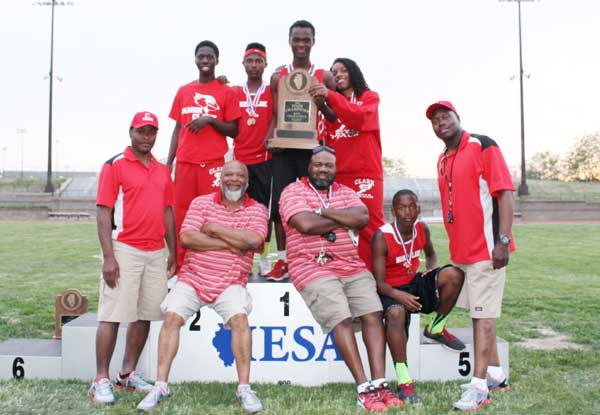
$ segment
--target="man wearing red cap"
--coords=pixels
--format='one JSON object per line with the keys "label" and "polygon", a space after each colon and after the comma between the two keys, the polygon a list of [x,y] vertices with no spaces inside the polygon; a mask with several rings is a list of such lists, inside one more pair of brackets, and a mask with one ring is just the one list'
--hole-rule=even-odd
{"label": "man wearing red cap", "polygon": [[[210,193],[219,189],[219,182],[225,154],[228,150],[227,136],[235,138],[238,133],[239,108],[234,90],[215,78],[215,68],[218,63],[219,50],[213,42],[206,40],[199,43],[195,49],[195,62],[199,72],[199,78],[180,87],[174,99],[169,117],[176,122],[172,135],[167,164],[171,169],[175,158],[177,162],[175,177],[175,215],[178,238],[180,229],[191,201],[197,196]],[[177,263],[182,264],[184,250],[178,242]]]}
{"label": "man wearing red cap", "polygon": [[512,179],[497,143],[487,136],[469,133],[463,130],[455,108],[449,101],[439,101],[427,107],[426,116],[431,122],[434,132],[445,144],[445,149],[438,159],[437,168],[444,223],[449,239],[450,260],[465,273],[465,281],[456,305],[469,310],[473,323],[473,331],[475,360],[474,373],[470,384],[464,385],[461,399],[454,403],[454,409],[462,411],[473,411],[491,403],[489,390],[509,390],[507,378],[500,365],[496,342],[496,319],[500,317],[505,278],[505,267],[508,263],[510,254],[515,248],[511,232],[514,204]]}
{"label": "man wearing red cap", "polygon": [[[120,322],[128,323],[126,346],[122,367],[117,375],[116,388],[134,391],[149,392],[152,388],[135,370],[138,360],[146,341],[151,321],[162,319],[160,304],[167,293],[167,278],[173,275],[177,266],[175,224],[173,212],[173,186],[168,168],[156,160],[151,153],[157,136],[158,124],[156,116],[149,112],[138,112],[133,118],[129,131],[132,145],[105,163],[100,174],[97,195],[97,222],[99,239],[104,259],[100,286],[96,343],[97,374],[88,393],[97,405],[112,404],[115,400],[109,375],[109,366],[115,346]],[[168,261],[165,267],[164,252],[165,239],[169,249]]]}

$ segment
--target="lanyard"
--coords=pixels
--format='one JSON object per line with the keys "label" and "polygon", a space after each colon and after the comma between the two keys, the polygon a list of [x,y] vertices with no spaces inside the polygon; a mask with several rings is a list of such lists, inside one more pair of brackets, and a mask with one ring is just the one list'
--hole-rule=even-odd
{"label": "lanyard", "polygon": [[308,183],[310,187],[315,193],[319,199],[321,204],[321,207],[328,208],[332,199],[333,195],[333,186],[330,185],[329,187],[327,201],[324,200],[318,190],[308,181]]}
{"label": "lanyard", "polygon": [[414,225],[413,223],[412,234],[410,252],[408,252],[406,246],[406,242],[403,240],[401,232],[400,232],[397,224],[397,220],[394,220],[394,229],[396,233],[399,238],[404,251],[405,261],[404,265],[408,270],[408,275],[412,274],[411,263],[415,243],[416,231],[416,221]]}
{"label": "lanyard", "polygon": [[262,83],[254,95],[254,98],[251,98],[251,94],[248,87],[247,83],[243,86],[243,90],[246,96],[247,105],[246,112],[252,117],[256,117],[256,108],[260,101],[261,96],[263,92],[264,92],[266,88],[266,84]]}
{"label": "lanyard", "polygon": [[[315,70],[314,64],[311,64],[310,69],[309,67],[308,72],[310,76],[314,76]],[[295,70],[293,64],[289,64],[287,65],[288,73],[290,73]]]}

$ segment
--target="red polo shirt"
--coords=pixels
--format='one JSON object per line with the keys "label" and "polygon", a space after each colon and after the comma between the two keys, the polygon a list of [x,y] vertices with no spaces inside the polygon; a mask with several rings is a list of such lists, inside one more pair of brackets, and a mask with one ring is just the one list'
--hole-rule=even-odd
{"label": "red polo shirt", "polygon": [[164,217],[166,208],[173,205],[173,186],[169,170],[166,166],[160,163],[152,156],[149,167],[145,166],[134,154],[129,146],[124,152],[112,158],[105,163],[100,174],[97,192],[97,206],[105,206],[113,209],[113,228],[112,239],[145,251],[151,251],[163,249],[166,229]]}
{"label": "red polo shirt", "polygon": [[[358,251],[348,234],[348,230],[341,228],[335,229],[336,241],[331,243],[319,235],[302,234],[287,223],[295,215],[302,212],[313,212],[320,207],[324,207],[317,193],[310,186],[307,178],[303,176],[301,180],[290,184],[282,191],[279,208],[287,238],[287,258],[292,281],[297,290],[301,291],[308,283],[325,276],[350,277],[367,270],[364,262],[358,255]],[[329,203],[329,208],[338,209],[360,206],[365,206],[356,193],[351,189],[343,185],[334,182],[330,198],[328,199],[329,192],[325,190],[319,192],[322,199]],[[324,265],[319,265],[314,258],[319,254],[321,248],[333,258]]]}
{"label": "red polo shirt", "polygon": [[[194,288],[200,300],[207,303],[212,303],[228,287],[235,284],[246,286],[249,274],[252,268],[254,251],[248,251],[242,255],[235,254],[228,249],[201,251],[187,249],[185,254],[178,281],[184,282]],[[265,206],[246,196],[243,204],[234,210],[230,210],[222,201],[221,191],[197,197],[191,203],[181,229],[181,233],[188,231],[201,231],[204,224],[211,223],[234,229],[245,230],[250,230],[258,233],[264,241],[267,233],[268,212]]]}
{"label": "red polo shirt", "polygon": [[[491,253],[499,236],[499,215],[497,197],[500,191],[514,191],[513,182],[502,154],[496,142],[487,136],[472,134],[465,131],[457,148],[449,153],[443,152],[438,158],[438,182],[442,204],[444,224],[448,235],[451,261],[461,264],[470,264],[491,259]],[[452,185],[453,223],[448,223],[449,202],[450,198],[449,187],[450,181]],[[511,241],[510,250],[515,251],[515,244]]]}

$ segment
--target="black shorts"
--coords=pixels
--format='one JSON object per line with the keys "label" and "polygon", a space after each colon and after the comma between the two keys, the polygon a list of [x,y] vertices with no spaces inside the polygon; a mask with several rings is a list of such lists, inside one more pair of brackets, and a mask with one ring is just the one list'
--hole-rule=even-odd
{"label": "black shorts", "polygon": [[272,163],[270,159],[261,163],[247,165],[249,176],[249,185],[247,191],[248,195],[253,199],[269,208],[271,196],[272,168]]}
{"label": "black shorts", "polygon": [[[452,265],[444,265],[446,266],[436,268],[424,274],[422,273],[417,273],[411,282],[406,285],[392,287],[395,289],[403,291],[419,297],[419,301],[422,306],[420,313],[428,314],[437,310],[439,304],[438,279],[439,272],[443,269]],[[389,307],[398,304],[396,301],[389,297],[380,295],[380,297],[384,311],[384,315]]]}
{"label": "black shorts", "polygon": [[271,195],[271,219],[276,220],[280,220],[279,207],[279,201],[281,193],[286,186],[300,178],[308,175],[308,164],[312,155],[312,150],[292,149],[285,149],[278,152],[274,152],[272,156],[272,163],[273,183]]}

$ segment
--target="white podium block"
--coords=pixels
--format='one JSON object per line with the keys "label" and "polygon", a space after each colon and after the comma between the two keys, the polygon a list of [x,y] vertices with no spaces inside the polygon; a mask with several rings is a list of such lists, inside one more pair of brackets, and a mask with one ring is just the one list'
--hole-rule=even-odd
{"label": "white podium block", "polygon": [[[433,341],[423,336],[421,337],[420,354],[420,370],[418,380],[444,381],[461,379],[468,380],[472,377],[474,368],[474,350],[472,328],[459,328],[457,329],[449,329],[450,332],[464,342],[466,346],[465,350],[461,352],[452,351]],[[497,338],[497,347],[501,365],[508,377],[509,371],[509,350],[508,343],[501,338]]]}
{"label": "white podium block", "polygon": [[4,342],[0,343],[0,379],[24,378],[29,379],[35,378],[40,379],[56,379],[61,377],[61,344],[60,340],[27,339],[11,339]]}
{"label": "white podium block", "polygon": [[[96,373],[96,360],[95,341],[97,326],[98,326],[96,313],[86,313],[80,317],[71,321],[63,326],[62,333],[62,353],[63,357],[62,366],[62,377],[89,380],[93,379]],[[112,379],[116,378],[117,371],[121,368],[125,345],[127,323],[122,323],[119,328],[117,341],[110,365],[109,373]],[[149,364],[148,345],[147,343],[138,361],[137,371],[146,377],[149,373]]]}
{"label": "white podium block", "polygon": [[[253,309],[248,319],[252,330],[253,349],[251,367],[251,382],[258,382],[315,385],[331,382],[353,382],[351,374],[335,348],[331,334],[324,335],[299,294],[291,283],[248,283],[248,290],[253,299]],[[231,331],[224,328],[222,320],[211,308],[203,307],[199,320],[196,315],[188,321],[181,330],[179,351],[173,363],[169,379],[173,381],[210,381],[231,382],[238,381],[231,346]],[[419,319],[416,315],[411,326],[410,340],[408,345],[409,365],[418,369],[419,341]],[[152,323],[149,342],[151,361],[151,379],[156,375],[158,337],[162,322]],[[356,338],[360,354],[368,378],[370,378],[366,349],[362,339],[362,332],[357,332]],[[385,375],[390,379],[396,378],[393,364],[388,352]]]}

